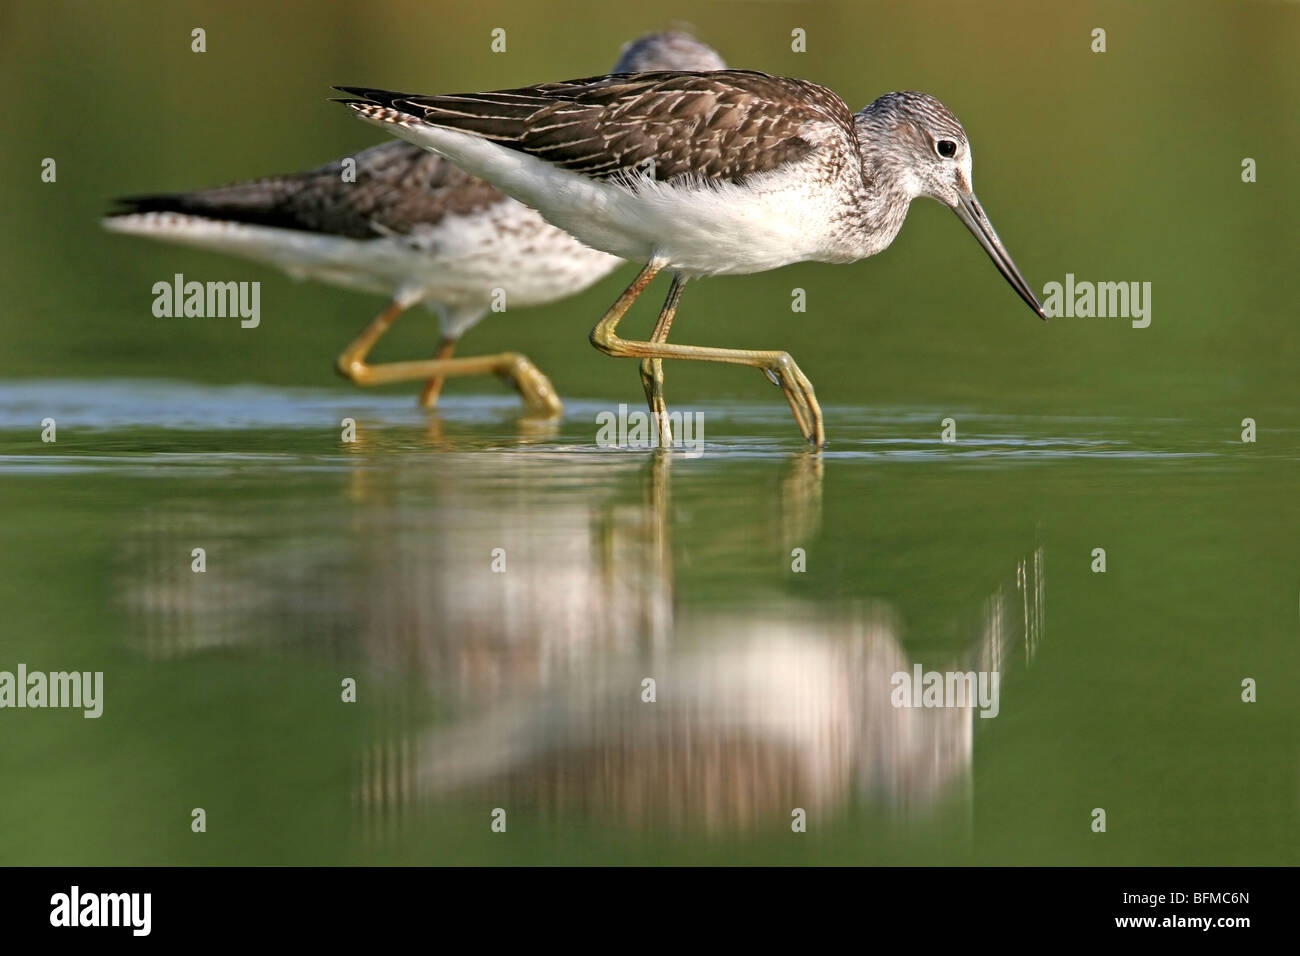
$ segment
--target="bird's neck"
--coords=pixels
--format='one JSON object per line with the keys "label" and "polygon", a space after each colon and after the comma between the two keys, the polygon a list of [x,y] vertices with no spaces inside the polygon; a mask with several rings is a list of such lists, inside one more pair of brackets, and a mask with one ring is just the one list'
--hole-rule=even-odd
{"label": "bird's neck", "polygon": [[872,114],[870,107],[854,116],[861,157],[861,188],[856,200],[862,212],[858,225],[862,257],[873,255],[887,248],[900,231],[915,193],[911,186],[910,171],[900,164],[897,153],[889,149],[889,136],[879,125],[880,118]]}
{"label": "bird's neck", "polygon": [[907,215],[912,197],[908,192],[887,181],[867,180],[864,175],[864,192],[862,202],[863,213],[859,225],[862,248],[860,257],[864,258],[879,253],[890,245],[901,229]]}

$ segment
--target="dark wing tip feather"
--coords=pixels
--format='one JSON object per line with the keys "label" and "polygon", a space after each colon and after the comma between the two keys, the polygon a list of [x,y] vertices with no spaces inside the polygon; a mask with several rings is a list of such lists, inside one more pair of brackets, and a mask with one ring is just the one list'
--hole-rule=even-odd
{"label": "dark wing tip feather", "polygon": [[118,197],[110,200],[111,206],[104,214],[113,217],[152,212],[171,212],[180,211],[182,194],[170,193]]}
{"label": "dark wing tip feather", "polygon": [[388,106],[399,100],[410,98],[413,94],[365,87],[341,86],[333,86],[335,90],[349,94],[349,98],[332,98],[336,102],[346,103],[359,102]]}
{"label": "dark wing tip feather", "polygon": [[412,109],[414,100],[419,98],[410,94],[364,87],[347,87],[339,86],[334,89],[351,94],[349,97],[332,98],[332,102],[337,102],[353,110],[364,118],[389,124],[407,125],[422,119],[421,111]]}

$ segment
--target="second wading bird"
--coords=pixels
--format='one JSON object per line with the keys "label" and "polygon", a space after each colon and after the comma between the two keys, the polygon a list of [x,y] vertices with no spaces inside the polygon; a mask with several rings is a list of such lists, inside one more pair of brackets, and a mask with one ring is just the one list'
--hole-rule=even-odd
{"label": "second wading bird", "polygon": [[[497,374],[512,381],[531,411],[557,415],[562,407],[549,379],[526,357],[517,353],[451,358],[460,336],[484,317],[500,289],[509,307],[546,304],[580,292],[618,268],[621,260],[586,246],[547,223],[537,213],[433,153],[402,142],[391,141],[313,170],[195,191],[125,198],[103,222],[109,230],[222,252],[277,266],[295,276],[392,296],[390,303],[337,358],[337,371],[360,386],[425,378],[420,404],[434,406],[445,376]],[[624,47],[614,72],[722,69],[726,64],[711,47],[680,31],[644,35]],[[402,312],[422,301],[440,313],[442,339],[434,359],[376,364],[366,361],[371,349]]]}
{"label": "second wading bird", "polygon": [[[823,416],[811,383],[788,352],[677,345],[666,340],[685,283],[690,277],[761,272],[799,261],[852,262],[883,251],[899,232],[912,199],[930,196],[953,209],[1024,301],[1044,319],[1041,305],[1002,244],[973,192],[971,150],[965,131],[954,115],[934,97],[920,92],[889,92],[855,114],[837,94],[815,83],[750,71],[723,70],[705,73],[671,72],[603,76],[492,92],[426,96],[358,87],[337,87],[354,98],[341,100],[363,119],[444,156],[526,204],[591,247],[646,265],[590,332],[593,345],[610,356],[640,358],[642,381],[651,410],[658,416],[661,444],[670,443],[660,361],[664,359],[698,360],[758,367],[783,390],[804,438],[818,447],[825,443]],[[617,333],[618,322],[659,271],[668,269],[673,281],[652,336],[647,342],[623,339]]]}

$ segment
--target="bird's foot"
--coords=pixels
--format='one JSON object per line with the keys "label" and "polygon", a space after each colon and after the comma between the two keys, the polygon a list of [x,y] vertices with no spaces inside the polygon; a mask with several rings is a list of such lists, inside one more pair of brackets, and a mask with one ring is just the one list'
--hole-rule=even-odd
{"label": "bird's foot", "polygon": [[803,437],[811,444],[819,448],[825,445],[825,435],[822,411],[818,402],[811,382],[788,353],[780,353],[778,357],[763,369],[768,378],[783,391]]}
{"label": "bird's foot", "polygon": [[662,360],[647,358],[640,362],[640,374],[648,406],[657,424],[658,436],[658,448],[669,449],[673,447],[673,439],[671,425],[663,393],[664,374]]}
{"label": "bird's foot", "polygon": [[505,356],[497,373],[504,379],[510,382],[519,393],[530,413],[539,417],[557,418],[562,415],[563,406],[551,381],[530,359],[520,353],[511,353]]}

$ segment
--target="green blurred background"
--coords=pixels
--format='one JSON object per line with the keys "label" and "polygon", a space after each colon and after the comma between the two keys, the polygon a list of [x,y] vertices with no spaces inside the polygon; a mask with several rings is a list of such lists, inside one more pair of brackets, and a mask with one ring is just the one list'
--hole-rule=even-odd
{"label": "green blurred background", "polygon": [[[1295,52],[1300,46],[1300,7],[1292,3],[1166,2],[659,3],[651,7],[580,3],[30,3],[10,1],[0,14],[0,71],[5,87],[0,293],[4,294],[2,374],[12,377],[117,375],[336,386],[331,360],[382,302],[374,297],[292,281],[271,269],[102,233],[97,221],[112,196],[191,188],[312,167],[384,139],[326,100],[336,82],[433,92],[490,89],[597,73],[611,66],[623,41],[683,19],[736,66],[814,79],[837,91],[856,109],[892,88],[934,92],[961,118],[973,141],[976,190],[1031,285],[1075,278],[1153,283],[1153,325],[1140,331],[1117,319],[1068,319],[1036,324],[950,212],[920,201],[891,250],[851,266],[805,264],[758,276],[715,279],[692,286],[673,332],[676,341],[790,349],[828,403],[979,403],[1003,411],[1206,415],[1229,422],[1291,408],[1298,353],[1292,326],[1300,279],[1294,266],[1300,182],[1290,173],[1300,140]],[[572,300],[487,320],[463,342],[462,353],[518,348],[552,376],[562,395],[640,398],[634,374],[591,350],[584,336],[632,273],[629,266]],[[261,279],[263,325],[252,331],[218,320],[158,320],[150,313],[152,284],[177,272],[196,279]],[[672,369],[673,399],[771,398],[759,375],[686,363]],[[399,323],[376,358],[423,356],[436,343],[436,324],[418,314]],[[58,184],[39,182],[42,158],[58,160]],[[490,30],[507,29],[508,53],[490,53]],[[190,30],[206,28],[208,53],[190,53]],[[794,287],[808,290],[808,312],[790,314]],[[1242,158],[1258,161],[1258,183],[1241,182]],[[1089,51],[1094,27],[1107,29],[1107,53]],[[808,52],[791,52],[793,28],[807,30]],[[628,327],[649,329],[653,312],[647,302]],[[495,391],[495,382],[461,382],[452,391]]]}
{"label": "green blurred background", "polygon": [[[1300,4],[1267,2],[751,3],[34,3],[0,6],[3,109],[0,353],[0,667],[105,669],[106,715],[0,712],[0,863],[675,862],[1229,864],[1299,863],[1298,620],[1296,237]],[[671,483],[645,455],[594,452],[594,408],[642,401],[633,365],[598,355],[585,336],[633,271],[630,266],[565,303],[490,317],[463,340],[461,354],[519,349],[550,375],[573,413],[554,433],[517,432],[512,401],[494,380],[450,382],[440,417],[426,424],[409,385],[363,394],[333,375],[333,357],[383,302],[233,260],[103,233],[97,222],[112,196],[193,188],[315,166],[384,139],[327,100],[335,82],[438,92],[498,88],[599,73],[631,37],[685,20],[734,65],[819,80],[858,108],[888,89],[917,88],[939,95],[969,129],[981,202],[1033,286],[1065,279],[1152,282],[1152,326],[1138,331],[1123,319],[1034,320],[950,212],[923,201],[886,254],[851,266],[812,265],[693,284],[673,329],[676,342],[790,349],[818,388],[832,445],[819,464],[806,459],[780,397],[754,373],[688,362],[668,365],[669,405],[709,410],[706,457],[673,462]],[[926,667],[966,659],[987,600],[1037,551],[1046,555],[1047,626],[1034,661],[1009,661],[1000,719],[975,722],[972,760],[931,806],[900,813],[846,787],[800,839],[780,819],[734,834],[631,827],[617,817],[495,793],[418,807],[374,784],[373,754],[459,721],[458,696],[420,670],[444,643],[562,611],[577,620],[611,594],[669,622],[669,648],[708,643],[695,622],[723,614],[718,640],[743,637],[776,612],[812,621],[791,636],[827,639],[879,602],[897,616],[896,643]],[[190,279],[260,279],[262,323],[152,317],[152,284],[178,271]],[[562,603],[543,606],[526,587],[458,630],[439,630],[442,611],[494,582],[480,554],[503,534],[520,535],[519,579]],[[438,337],[433,318],[413,312],[377,348],[377,360],[427,355]],[[147,391],[139,378],[268,385],[267,391]],[[61,418],[58,445],[41,444],[36,425],[65,388],[82,407]],[[223,402],[266,408],[251,428],[222,426]],[[509,841],[490,835],[485,807],[515,806]],[[339,674],[360,674],[364,691],[354,710],[336,702]],[[205,427],[167,425],[171,405],[209,409]],[[340,447],[336,421],[353,413],[364,441]],[[211,555],[202,581],[187,570],[196,542]],[[958,445],[937,442],[943,416],[958,417]],[[789,573],[791,546],[808,548],[808,574]],[[189,832],[192,806],[209,809],[209,834]],[[1259,703],[1239,703],[1241,678],[1260,680]],[[1111,814],[1105,837],[1087,829],[1096,806]],[[644,304],[625,327],[649,330],[654,309]],[[1088,570],[1096,546],[1111,555],[1106,576]],[[1259,442],[1241,444],[1239,421],[1259,422]],[[45,156],[58,160],[57,184],[39,182]],[[494,27],[507,29],[508,53],[489,52]],[[189,52],[192,28],[207,30],[207,53]],[[808,313],[790,313],[794,287],[807,289]],[[1258,161],[1258,183],[1241,182],[1242,158]],[[790,51],[793,28],[807,31],[808,53]],[[1089,51],[1095,27],[1107,30],[1107,53]],[[486,413],[465,395],[501,397]]]}

